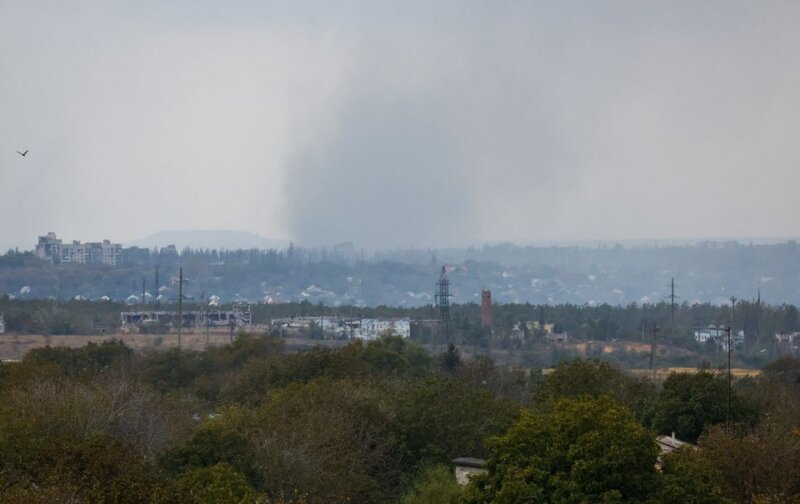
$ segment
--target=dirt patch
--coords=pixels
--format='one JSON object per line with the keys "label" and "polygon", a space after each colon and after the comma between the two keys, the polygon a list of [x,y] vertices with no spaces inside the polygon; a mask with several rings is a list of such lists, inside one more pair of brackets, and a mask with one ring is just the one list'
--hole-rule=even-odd
{"label": "dirt patch", "polygon": [[[657,380],[662,381],[671,373],[696,373],[700,371],[700,369],[695,367],[667,367],[665,368],[658,368],[656,371],[656,376]],[[756,377],[760,374],[760,370],[743,368],[731,368],[731,376],[735,378],[750,377]],[[652,376],[652,369],[630,369],[629,371],[637,376],[648,377]],[[710,370],[711,371],[724,376],[726,375],[726,371]]]}
{"label": "dirt patch", "polygon": [[[26,353],[33,349],[46,347],[44,346],[79,348],[91,343],[99,344],[105,341],[117,340],[121,341],[127,346],[137,351],[147,348],[165,349],[179,346],[177,333],[159,335],[124,333],[109,333],[100,335],[71,335],[59,336],[3,334],[0,338],[0,359],[5,361],[22,359]],[[183,333],[181,337],[181,348],[200,351],[210,346],[218,346],[230,343],[230,331],[210,331],[207,336],[205,332]]]}

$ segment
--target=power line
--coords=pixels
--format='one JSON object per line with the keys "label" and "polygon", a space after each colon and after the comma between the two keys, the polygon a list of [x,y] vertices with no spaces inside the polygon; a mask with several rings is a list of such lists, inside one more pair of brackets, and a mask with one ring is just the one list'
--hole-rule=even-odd
{"label": "power line", "polygon": [[675,313],[676,309],[676,299],[680,299],[675,293],[675,287],[674,276],[670,283],[670,295],[666,298],[670,300],[670,342],[674,342]]}
{"label": "power line", "polygon": [[653,328],[651,340],[651,346],[650,365],[652,372],[653,384],[656,380],[656,370],[655,359],[656,355],[657,339],[660,333],[658,326],[654,325]]}
{"label": "power line", "polygon": [[[731,386],[732,388],[731,379],[731,330],[732,332],[731,326],[728,326],[727,331],[726,329],[727,335],[728,350],[727,363],[727,380],[728,384],[727,397],[727,421],[729,425],[731,418]],[[733,302],[735,298],[731,298]]]}
{"label": "power line", "polygon": [[179,285],[178,308],[178,333],[177,338],[178,348],[181,349],[181,337],[183,321],[182,316],[183,290],[183,278],[182,267],[180,267],[179,272]]}

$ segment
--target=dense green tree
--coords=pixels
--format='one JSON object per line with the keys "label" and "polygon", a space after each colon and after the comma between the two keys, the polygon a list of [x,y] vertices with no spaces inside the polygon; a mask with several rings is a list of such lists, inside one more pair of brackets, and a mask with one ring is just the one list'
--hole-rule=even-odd
{"label": "dense green tree", "polygon": [[736,385],[737,392],[743,397],[752,403],[757,405],[762,412],[762,416],[772,423],[781,425],[788,429],[793,429],[800,425],[800,359],[788,356],[784,356],[763,368],[757,379],[740,380]]}
{"label": "dense green tree", "polygon": [[458,504],[464,492],[464,487],[458,484],[455,479],[453,472],[445,465],[437,465],[424,469],[414,481],[412,486],[408,492],[402,497],[401,504]]}
{"label": "dense green tree", "polygon": [[83,375],[89,375],[106,370],[116,364],[129,364],[133,357],[133,351],[121,342],[112,340],[103,342],[98,344],[91,342],[80,348],[69,348],[63,347],[53,348],[49,347],[34,349],[24,356],[24,361],[32,364],[53,363],[57,365],[63,374],[71,376]]}
{"label": "dense green tree", "polygon": [[234,467],[225,463],[221,463],[208,467],[203,467],[192,469],[178,478],[175,485],[176,489],[174,500],[176,504],[251,504],[256,501],[256,492],[252,489],[243,475],[236,471]]}
{"label": "dense green tree", "polygon": [[255,412],[240,412],[238,418],[224,419],[250,440],[254,450],[257,466],[261,472],[264,491],[272,497],[299,498],[305,495],[312,501],[329,502],[383,502],[398,486],[401,468],[401,452],[391,429],[391,414],[385,389],[378,385],[362,382],[322,380],[303,384],[297,383],[271,393]]}
{"label": "dense green tree", "polygon": [[13,446],[29,438],[41,440],[53,437],[85,438],[96,435],[106,435],[129,443],[144,454],[154,454],[182,436],[189,420],[187,409],[192,401],[178,402],[172,398],[163,396],[125,373],[108,373],[91,381],[60,378],[39,381],[34,377],[30,383],[13,387],[4,391],[0,397],[0,440],[8,446]]}
{"label": "dense green tree", "polygon": [[722,477],[722,487],[724,494],[735,502],[778,503],[800,502],[800,439],[796,433],[782,425],[768,421],[751,428],[740,426],[733,427],[721,425],[710,428],[708,432],[700,438],[699,444],[700,452],[705,459],[709,461]]}
{"label": "dense green tree", "polygon": [[448,372],[455,372],[460,366],[462,362],[461,353],[451,342],[447,347],[446,351],[439,355],[439,365],[442,370]]}
{"label": "dense green tree", "polygon": [[489,392],[475,388],[460,380],[445,375],[430,377],[420,381],[406,383],[397,392],[396,430],[407,460],[415,464],[438,463],[449,463],[454,457],[465,456],[481,457],[487,453],[483,441],[488,437],[502,433],[511,425],[518,413],[520,407],[507,401],[495,399]]}
{"label": "dense green tree", "polygon": [[163,453],[159,458],[159,465],[173,476],[196,469],[205,468],[211,468],[220,464],[226,464],[243,476],[255,487],[262,485],[261,476],[256,465],[253,448],[247,438],[240,433],[230,430],[221,422],[211,421],[196,432],[185,444],[171,448]]}
{"label": "dense green tree", "polygon": [[712,463],[693,447],[686,446],[664,456],[661,465],[662,474],[661,481],[650,500],[654,504],[725,504],[730,502],[724,495],[722,474]]}
{"label": "dense green tree", "polygon": [[497,366],[491,358],[486,356],[477,356],[470,359],[464,359],[456,374],[457,379],[461,380],[478,389],[486,390],[497,398],[509,400],[519,404],[528,404],[531,400],[531,386],[532,380],[531,375],[535,379],[540,377],[540,374],[527,372],[523,369],[519,369]]}
{"label": "dense green tree", "polygon": [[499,504],[525,502],[578,503],[589,502],[646,502],[657,484],[655,465],[658,451],[651,433],[635,421],[632,413],[608,396],[596,398],[585,397],[559,400],[548,413],[536,413],[529,410],[523,411],[522,417],[503,435],[489,441],[491,453],[487,461],[488,474],[473,480],[467,502],[495,502]]}
{"label": "dense green tree", "polygon": [[[702,371],[696,373],[672,373],[668,376],[656,401],[648,414],[652,427],[657,431],[663,433],[675,433],[680,439],[694,443],[707,427],[728,421],[728,385],[726,381],[710,372]],[[758,414],[756,407],[739,396],[735,391],[731,391],[730,421],[752,424],[757,420]]]}
{"label": "dense green tree", "polygon": [[85,438],[48,437],[45,443],[37,443],[23,453],[9,454],[11,458],[4,458],[3,477],[0,483],[0,499],[4,502],[57,502],[93,503],[97,502],[134,503],[164,501],[164,492],[156,470],[139,454],[134,446],[102,435]]}
{"label": "dense green tree", "polygon": [[547,408],[550,404],[563,398],[585,395],[597,398],[602,395],[612,395],[616,401],[632,410],[639,416],[655,396],[655,388],[650,383],[627,374],[614,365],[593,359],[589,360],[574,359],[567,361],[562,361],[542,380],[537,381],[533,391],[534,403],[540,408]]}

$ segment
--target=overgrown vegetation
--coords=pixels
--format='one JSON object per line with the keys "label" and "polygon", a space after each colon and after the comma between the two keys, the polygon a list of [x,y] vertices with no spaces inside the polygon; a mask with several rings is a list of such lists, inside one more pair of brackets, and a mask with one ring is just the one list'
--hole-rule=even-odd
{"label": "overgrown vegetation", "polygon": [[[302,353],[286,353],[277,338],[242,335],[230,345],[198,352],[172,350],[137,354],[115,341],[78,349],[48,348],[32,351],[20,362],[0,366],[0,501],[9,502],[388,502],[629,502],[656,503],[789,502],[800,497],[800,360],[786,357],[765,368],[760,378],[734,381],[729,422],[726,380],[710,371],[671,376],[658,386],[600,361],[565,360],[548,374],[518,372],[498,366],[485,357],[466,359],[454,347],[440,356],[431,356],[414,343],[395,337],[367,343],[357,342],[336,350],[318,348]],[[460,455],[487,459],[489,472],[463,488],[454,483],[450,462]],[[698,450],[684,448],[659,460],[655,436],[673,433],[697,444]]]}

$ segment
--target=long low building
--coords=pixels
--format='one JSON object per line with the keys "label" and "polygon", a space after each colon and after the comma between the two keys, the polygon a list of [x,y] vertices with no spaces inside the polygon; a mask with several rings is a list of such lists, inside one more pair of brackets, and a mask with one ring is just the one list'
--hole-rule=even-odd
{"label": "long low building", "polygon": [[[252,325],[252,318],[250,310],[220,310],[208,311],[188,310],[181,313],[182,327],[243,327]],[[177,327],[178,311],[129,311],[120,313],[122,328],[126,328],[147,326],[157,324],[167,325],[173,327]]]}
{"label": "long low building", "polygon": [[411,332],[411,321],[407,319],[381,319],[359,318],[325,317],[293,317],[289,318],[272,319],[270,324],[273,330],[281,332],[310,332],[317,328],[321,331],[323,336],[328,338],[374,340],[386,335],[394,335],[409,339]]}

